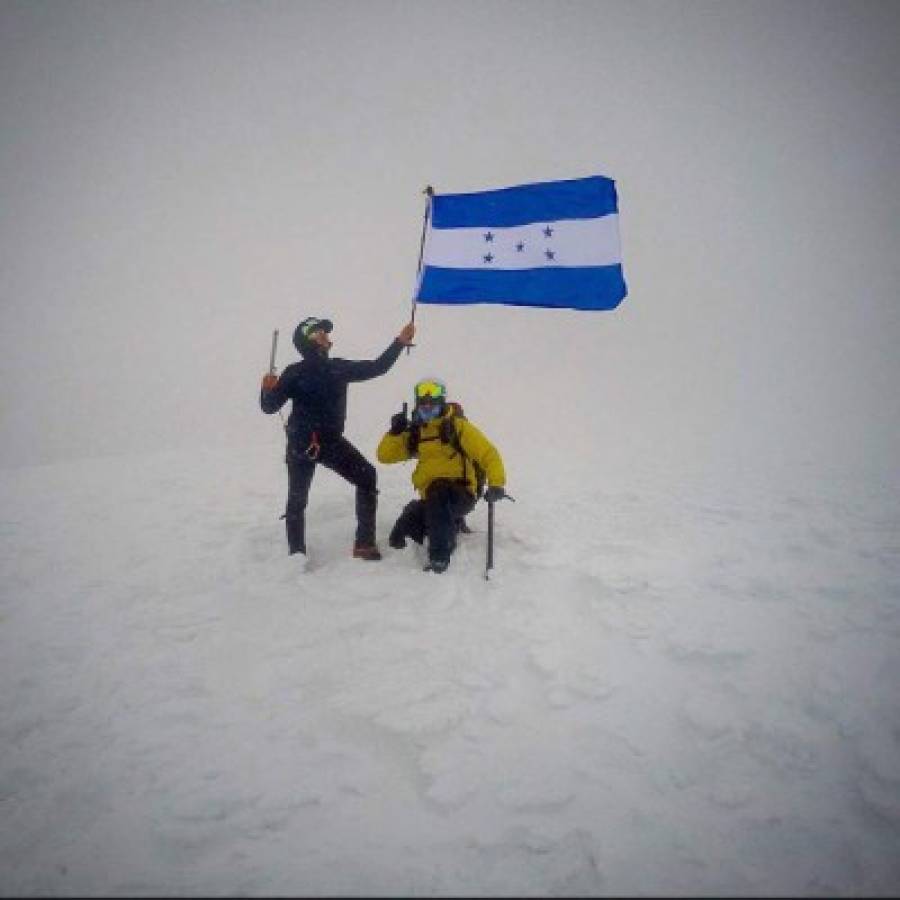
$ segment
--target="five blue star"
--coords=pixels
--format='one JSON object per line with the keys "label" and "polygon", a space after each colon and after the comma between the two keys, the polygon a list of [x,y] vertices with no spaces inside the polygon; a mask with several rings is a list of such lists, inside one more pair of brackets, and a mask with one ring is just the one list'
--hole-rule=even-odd
{"label": "five blue star", "polygon": [[[543,235],[547,238],[552,238],[555,229],[551,225],[547,225],[542,228]],[[496,235],[491,231],[483,232],[483,238],[486,243],[493,243]],[[555,251],[548,248],[543,252],[547,261],[554,261],[556,257]],[[526,245],[525,242],[520,240],[514,244],[517,253],[524,253]],[[493,262],[496,257],[490,252],[482,256],[483,262],[489,264]]]}

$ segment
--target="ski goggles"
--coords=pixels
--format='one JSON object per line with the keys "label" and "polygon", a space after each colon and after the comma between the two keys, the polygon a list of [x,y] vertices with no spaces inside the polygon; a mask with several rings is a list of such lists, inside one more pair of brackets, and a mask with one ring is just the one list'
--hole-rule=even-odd
{"label": "ski goggles", "polygon": [[300,325],[300,330],[305,339],[309,339],[311,335],[318,331],[322,331],[329,333],[332,331],[333,325],[331,321],[326,319],[321,319],[314,317],[310,317],[302,321]]}
{"label": "ski goggles", "polygon": [[415,387],[415,396],[418,404],[437,403],[444,399],[446,392],[446,387],[439,382],[433,381],[424,381],[418,383]]}

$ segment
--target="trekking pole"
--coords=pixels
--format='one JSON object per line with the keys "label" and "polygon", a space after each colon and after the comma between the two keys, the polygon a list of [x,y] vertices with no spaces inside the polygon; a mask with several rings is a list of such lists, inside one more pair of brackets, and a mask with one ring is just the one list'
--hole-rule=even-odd
{"label": "trekking pole", "polygon": [[[424,215],[417,268],[417,291],[419,277],[421,273],[424,250],[424,246],[431,207],[431,201],[434,194],[432,186],[428,184],[423,192],[427,195],[428,199]],[[412,301],[411,321],[414,325],[417,303],[415,294]],[[411,346],[407,346],[407,355],[411,351]]]}

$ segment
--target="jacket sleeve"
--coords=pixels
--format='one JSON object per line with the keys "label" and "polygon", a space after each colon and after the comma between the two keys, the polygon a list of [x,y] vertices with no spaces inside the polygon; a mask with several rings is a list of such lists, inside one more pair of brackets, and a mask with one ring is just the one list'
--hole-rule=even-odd
{"label": "jacket sleeve", "polygon": [[385,374],[393,365],[399,357],[404,345],[395,339],[377,359],[371,360],[344,360],[342,374],[347,382],[356,382],[368,380]]}
{"label": "jacket sleeve", "polygon": [[290,397],[291,373],[285,370],[275,387],[270,390],[260,389],[260,406],[263,412],[267,414],[273,414],[279,410]]}
{"label": "jacket sleeve", "polygon": [[405,461],[411,458],[408,447],[408,432],[397,435],[386,432],[383,436],[377,448],[377,457],[378,461],[384,464],[391,464]]}
{"label": "jacket sleeve", "polygon": [[504,487],[506,483],[506,476],[502,459],[497,449],[478,428],[467,420],[457,425],[460,444],[464,452],[472,459],[478,462],[485,471],[488,486]]}

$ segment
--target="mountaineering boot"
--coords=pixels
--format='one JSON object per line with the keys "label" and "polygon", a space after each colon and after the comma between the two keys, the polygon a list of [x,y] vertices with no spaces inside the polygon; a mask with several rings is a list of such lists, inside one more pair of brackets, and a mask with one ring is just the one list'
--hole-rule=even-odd
{"label": "mountaineering boot", "polygon": [[377,561],[383,559],[378,547],[374,544],[362,544],[357,541],[354,545],[352,553],[353,557],[370,561]]}
{"label": "mountaineering boot", "polygon": [[423,567],[423,571],[431,571],[437,574],[443,573],[449,567],[449,558],[434,558],[429,560],[429,563]]}
{"label": "mountaineering boot", "polygon": [[394,549],[400,550],[406,548],[406,540],[402,523],[398,521],[390,532],[388,540],[389,546]]}
{"label": "mountaineering boot", "polygon": [[407,544],[407,538],[419,544],[424,541],[426,533],[423,504],[419,499],[408,502],[394,524],[389,535],[388,542],[391,547],[398,550],[403,549]]}

